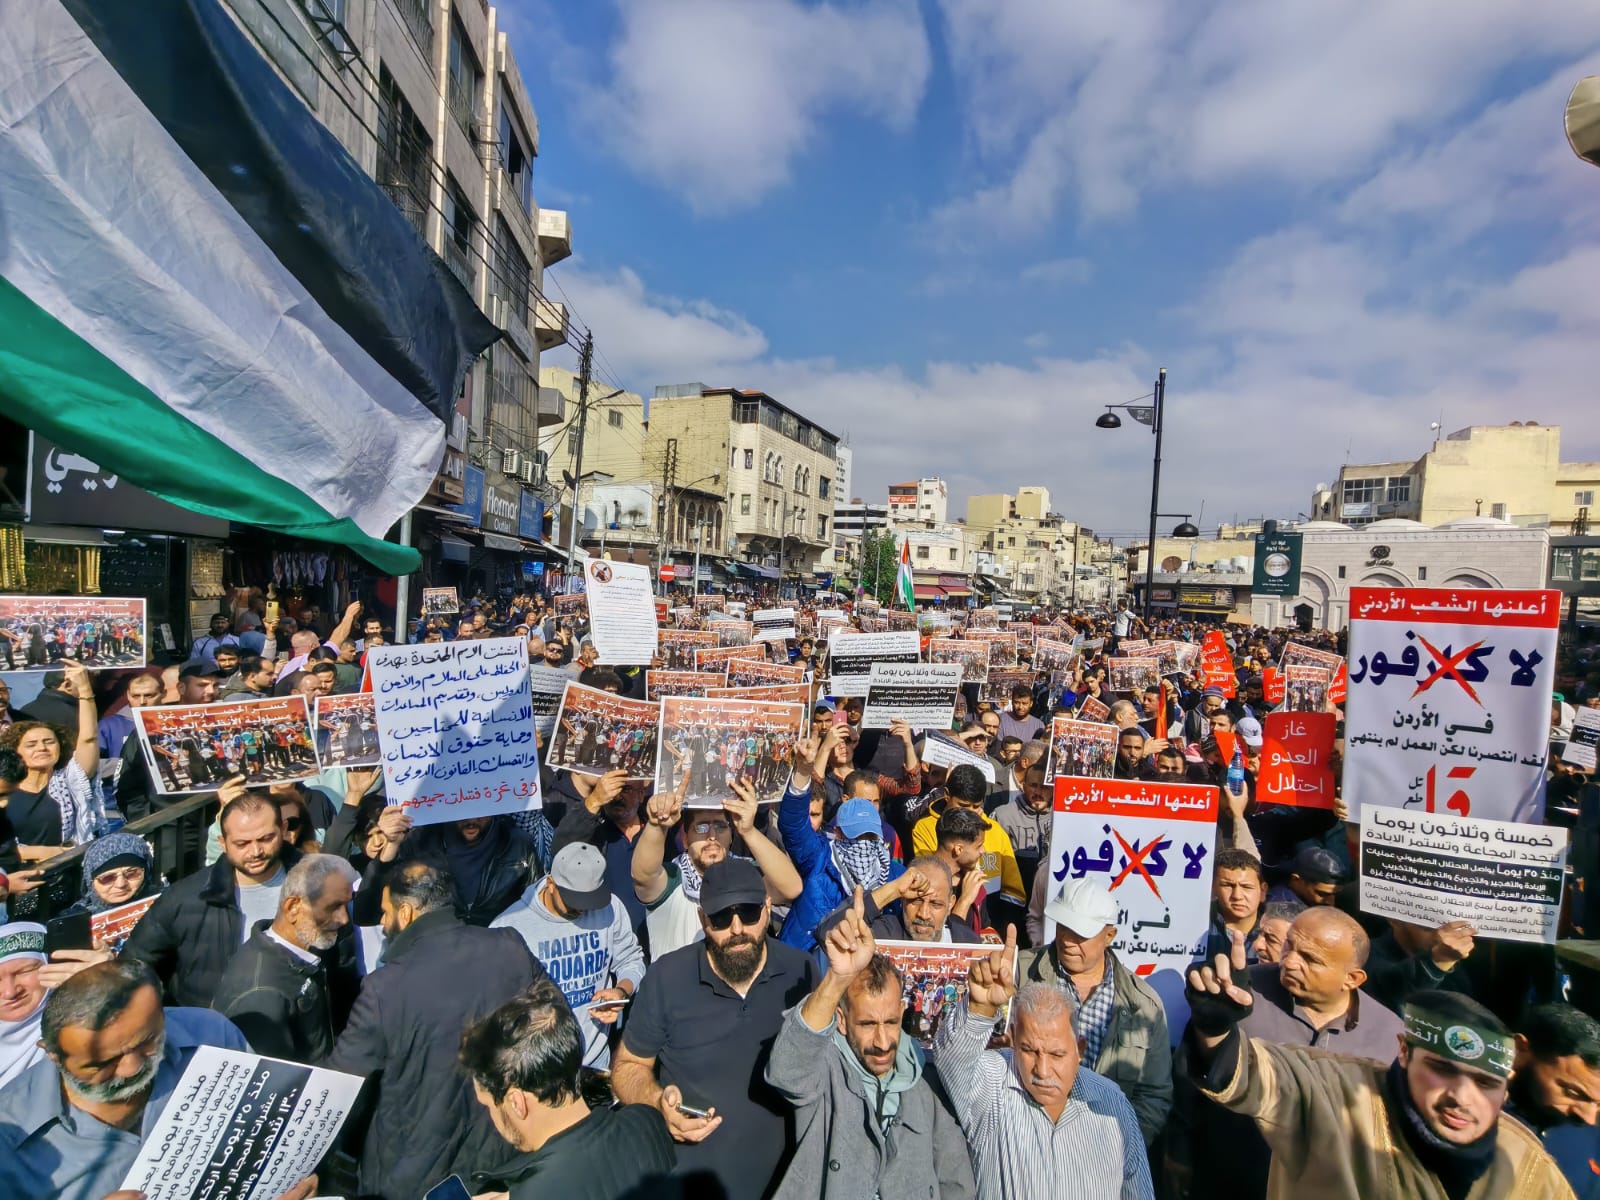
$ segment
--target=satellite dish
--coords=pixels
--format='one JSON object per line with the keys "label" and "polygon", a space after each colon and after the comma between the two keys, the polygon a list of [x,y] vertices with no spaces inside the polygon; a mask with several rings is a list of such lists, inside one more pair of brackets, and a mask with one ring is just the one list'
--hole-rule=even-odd
{"label": "satellite dish", "polygon": [[1577,156],[1594,165],[1600,166],[1600,76],[1590,76],[1580,80],[1569,95],[1565,111],[1565,129],[1569,145]]}

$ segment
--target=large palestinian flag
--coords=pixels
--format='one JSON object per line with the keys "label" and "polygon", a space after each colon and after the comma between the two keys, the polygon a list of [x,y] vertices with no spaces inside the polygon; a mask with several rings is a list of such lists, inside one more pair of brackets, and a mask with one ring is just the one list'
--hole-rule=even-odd
{"label": "large palestinian flag", "polygon": [[381,538],[425,493],[441,460],[447,417],[466,369],[498,333],[380,189],[294,95],[214,0],[0,0],[0,334],[0,406],[6,414],[153,493],[195,511],[350,547],[391,573],[415,569],[417,554]]}

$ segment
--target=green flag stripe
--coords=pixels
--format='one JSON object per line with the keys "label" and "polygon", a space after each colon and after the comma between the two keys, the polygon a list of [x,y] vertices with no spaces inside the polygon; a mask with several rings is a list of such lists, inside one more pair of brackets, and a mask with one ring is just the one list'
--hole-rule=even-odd
{"label": "green flag stripe", "polygon": [[[388,574],[406,574],[421,566],[417,551],[369,536],[348,518],[336,518],[289,482],[267,473],[216,437],[192,424],[9,283],[0,277],[0,394],[6,414],[87,458],[135,459],[141,464],[137,472],[123,472],[129,481],[172,503],[210,516],[275,528],[306,539],[345,545]],[[271,422],[277,414],[261,413],[262,422]]]}

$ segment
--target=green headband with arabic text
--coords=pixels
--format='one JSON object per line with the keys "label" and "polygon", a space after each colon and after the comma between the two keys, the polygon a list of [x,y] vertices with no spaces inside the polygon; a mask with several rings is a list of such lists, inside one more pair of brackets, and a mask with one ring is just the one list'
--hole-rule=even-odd
{"label": "green headband with arabic text", "polygon": [[1508,1079],[1513,1070],[1514,1040],[1513,1034],[1496,1032],[1452,1017],[1421,1005],[1408,1003],[1403,1006],[1404,1034],[1406,1042],[1457,1063]]}

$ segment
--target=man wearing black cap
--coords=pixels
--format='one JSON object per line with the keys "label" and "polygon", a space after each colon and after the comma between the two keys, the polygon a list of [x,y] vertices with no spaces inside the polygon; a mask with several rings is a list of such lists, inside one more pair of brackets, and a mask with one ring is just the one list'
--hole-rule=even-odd
{"label": "man wearing black cap", "polygon": [[1268,894],[1268,902],[1297,899],[1309,907],[1330,906],[1335,903],[1342,870],[1338,859],[1328,850],[1320,846],[1308,846],[1301,849],[1294,859],[1288,881],[1274,887]]}
{"label": "man wearing black cap", "polygon": [[660,1110],[678,1147],[679,1172],[689,1177],[699,1171],[713,1177],[729,1200],[761,1198],[784,1167],[793,1149],[789,1105],[762,1077],[786,1009],[802,1001],[816,985],[816,970],[809,955],[767,937],[771,911],[761,870],[747,860],[729,858],[707,867],[699,895],[705,939],[662,956],[649,969],[635,999],[612,1069],[613,1090],[622,1102],[652,1104]]}

